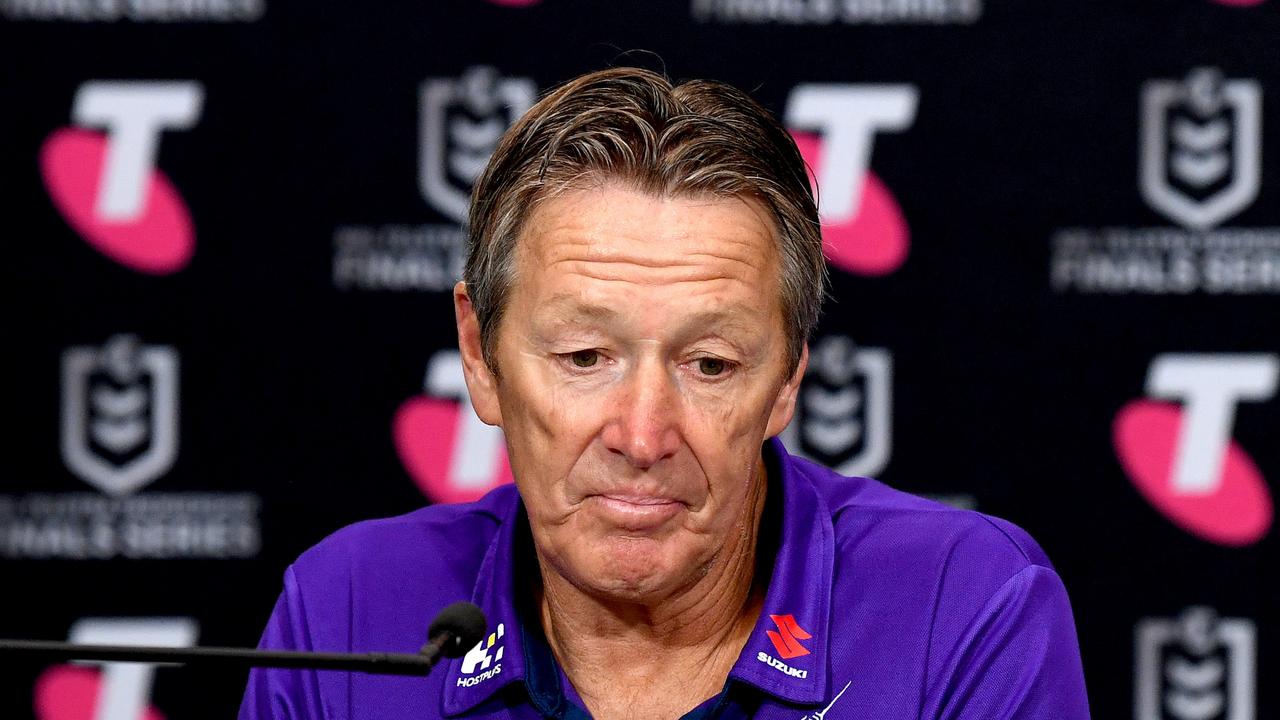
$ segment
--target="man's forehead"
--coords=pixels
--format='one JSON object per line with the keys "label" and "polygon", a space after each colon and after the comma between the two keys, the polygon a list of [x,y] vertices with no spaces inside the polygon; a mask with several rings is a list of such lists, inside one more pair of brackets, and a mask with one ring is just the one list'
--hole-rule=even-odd
{"label": "man's forehead", "polygon": [[775,230],[771,216],[756,200],[738,196],[682,195],[662,196],[633,189],[617,182],[564,191],[535,204],[525,222],[516,248],[539,260],[556,261],[563,253],[594,261],[625,260],[629,257],[678,260],[704,252],[752,260],[755,265],[771,265],[776,259]]}

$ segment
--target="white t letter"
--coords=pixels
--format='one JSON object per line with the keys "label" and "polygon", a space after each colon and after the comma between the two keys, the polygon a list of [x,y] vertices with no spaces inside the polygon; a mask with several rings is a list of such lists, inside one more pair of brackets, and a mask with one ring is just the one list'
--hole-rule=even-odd
{"label": "white t letter", "polygon": [[818,129],[824,138],[823,160],[818,181],[823,219],[830,222],[850,220],[859,210],[863,180],[869,165],[874,136],[877,131],[900,131],[909,128],[915,117],[919,93],[913,85],[802,84],[793,89],[787,104],[785,124],[795,130]]}
{"label": "white t letter", "polygon": [[1153,397],[1183,401],[1184,408],[1172,473],[1172,486],[1177,493],[1192,495],[1207,495],[1216,491],[1220,481],[1225,452],[1231,435],[1237,402],[1266,400],[1275,394],[1280,363],[1274,354],[1164,354],[1156,357],[1151,364],[1147,379],[1147,393]]}
{"label": "white t letter", "polygon": [[95,81],[82,84],[75,98],[72,115],[76,125],[108,129],[108,149],[100,180],[95,211],[102,220],[126,223],[144,212],[144,191],[154,165],[160,132],[165,129],[185,129],[193,126],[200,116],[204,89],[198,82]]}

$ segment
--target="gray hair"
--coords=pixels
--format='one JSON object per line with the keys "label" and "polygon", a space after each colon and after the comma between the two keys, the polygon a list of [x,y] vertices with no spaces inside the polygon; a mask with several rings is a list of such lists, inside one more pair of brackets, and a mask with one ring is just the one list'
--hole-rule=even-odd
{"label": "gray hair", "polygon": [[780,259],[781,302],[787,329],[787,348],[793,372],[818,319],[827,281],[818,214],[803,160],[789,132],[767,111],[740,90],[716,81],[696,80],[676,85],[656,73],[636,68],[614,68],[582,75],[547,94],[506,132],[473,189],[464,279],[477,317],[486,362],[496,374],[493,345],[515,275],[516,243],[525,221],[536,204],[586,180],[619,181],[658,197],[688,196],[743,197],[757,201],[773,216]]}

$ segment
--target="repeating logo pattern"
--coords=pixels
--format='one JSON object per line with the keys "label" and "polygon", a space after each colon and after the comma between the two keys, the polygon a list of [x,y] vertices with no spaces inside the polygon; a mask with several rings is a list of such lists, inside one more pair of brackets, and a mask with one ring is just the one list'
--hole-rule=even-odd
{"label": "repeating logo pattern", "polygon": [[195,251],[195,233],[189,210],[175,186],[155,165],[162,132],[193,128],[201,114],[205,92],[199,82],[95,81],[83,84],[75,96],[72,113],[75,126],[57,130],[46,139],[40,154],[40,167],[51,200],[70,225],[95,249],[126,267],[149,274],[169,274],[185,268]]}
{"label": "repeating logo pattern", "polygon": [[1263,401],[1275,396],[1280,367],[1280,358],[1271,354],[1167,354],[1153,359],[1147,378],[1147,393],[1150,398],[1129,402],[1116,416],[1112,436],[1119,459],[1133,484],[1150,503],[1183,529],[1206,540],[1231,547],[1256,543],[1271,529],[1274,508],[1263,475],[1247,452],[1231,439],[1237,403]]}
{"label": "repeating logo pattern", "polygon": [[887,349],[859,347],[846,335],[829,335],[816,340],[812,347],[809,366],[802,383],[794,417],[782,436],[791,451],[826,465],[845,475],[856,476],[874,475],[882,471],[890,460],[892,449],[892,355]]}
{"label": "repeating logo pattern", "polygon": [[787,102],[785,121],[810,169],[817,186],[825,254],[833,265],[849,272],[877,277],[895,271],[905,262],[909,247],[909,230],[901,209],[891,191],[869,168],[874,139],[877,132],[902,132],[914,122],[919,92],[913,85],[806,84],[795,87]]}
{"label": "repeating logo pattern", "polygon": [[1136,629],[1136,720],[1255,720],[1256,630],[1253,621],[1236,618],[1220,618],[1208,607],[1192,607],[1176,619],[1148,618],[1139,622]]}
{"label": "repeating logo pattern", "polygon": [[101,348],[82,346],[70,348],[63,355],[62,455],[67,467],[88,483],[106,493],[119,496],[132,493],[167,472],[176,458],[178,446],[178,353],[171,346],[143,346],[135,336],[121,335],[112,338]]}

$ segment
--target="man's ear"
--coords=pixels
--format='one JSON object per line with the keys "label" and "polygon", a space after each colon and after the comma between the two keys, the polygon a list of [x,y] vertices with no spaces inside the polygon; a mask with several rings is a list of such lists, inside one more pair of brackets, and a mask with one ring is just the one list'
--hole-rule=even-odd
{"label": "man's ear", "polygon": [[464,282],[460,281],[454,287],[453,296],[458,339],[465,380],[472,405],[479,418],[487,424],[502,427],[502,420],[497,389],[497,379],[484,358],[478,319]]}
{"label": "man's ear", "polygon": [[774,437],[781,433],[791,420],[793,416],[799,387],[807,369],[809,354],[807,342],[803,348],[795,370],[779,390],[770,414],[765,437]]}

